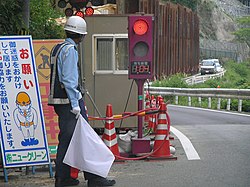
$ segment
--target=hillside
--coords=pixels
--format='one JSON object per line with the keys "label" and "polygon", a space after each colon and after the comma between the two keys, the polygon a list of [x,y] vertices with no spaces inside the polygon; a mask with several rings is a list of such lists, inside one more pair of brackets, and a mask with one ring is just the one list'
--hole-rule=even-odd
{"label": "hillside", "polygon": [[199,16],[200,24],[200,36],[203,38],[222,41],[228,41],[226,42],[233,41],[235,36],[231,33],[233,32],[237,29],[236,18],[243,16],[248,15],[247,8],[247,7],[237,0],[201,0],[201,4],[198,5],[197,11]]}

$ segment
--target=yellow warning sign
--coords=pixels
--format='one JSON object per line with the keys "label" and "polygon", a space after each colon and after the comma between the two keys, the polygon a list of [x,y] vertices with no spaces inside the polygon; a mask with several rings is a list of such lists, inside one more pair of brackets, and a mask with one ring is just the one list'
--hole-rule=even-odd
{"label": "yellow warning sign", "polygon": [[56,154],[56,147],[58,143],[58,139],[57,138],[59,130],[58,125],[57,116],[54,111],[53,107],[47,105],[50,86],[50,53],[53,47],[57,44],[64,41],[65,40],[33,40],[33,45],[37,70],[37,72],[39,83],[42,101],[43,111],[44,113],[45,123],[47,135],[51,159],[54,159]]}

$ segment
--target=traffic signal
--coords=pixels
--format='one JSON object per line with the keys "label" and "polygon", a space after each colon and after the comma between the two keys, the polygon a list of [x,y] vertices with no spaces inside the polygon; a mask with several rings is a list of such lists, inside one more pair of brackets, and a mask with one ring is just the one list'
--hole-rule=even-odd
{"label": "traffic signal", "polygon": [[129,79],[149,79],[153,78],[153,23],[153,17],[150,15],[132,15],[128,17],[128,28],[129,50]]}
{"label": "traffic signal", "polygon": [[75,14],[77,16],[84,18],[84,13],[83,12],[79,10],[80,11],[76,11]]}
{"label": "traffic signal", "polygon": [[86,7],[85,11],[85,15],[88,16],[90,16],[94,14],[94,9],[91,7]]}
{"label": "traffic signal", "polygon": [[73,15],[73,9],[71,8],[67,8],[66,7],[65,12],[66,17],[69,17]]}
{"label": "traffic signal", "polygon": [[90,0],[69,0],[70,5],[74,8],[76,8],[76,10],[79,10],[85,7],[86,7],[86,6]]}
{"label": "traffic signal", "polygon": [[[61,8],[65,8],[65,15],[68,17],[74,15],[72,14],[82,17],[83,19],[86,14],[86,16],[90,16],[94,14],[94,9],[91,7],[90,6],[86,7],[90,0],[59,0],[58,3],[58,7]],[[68,3],[72,6],[67,8],[66,7]],[[83,11],[81,10],[85,9],[85,15]]]}

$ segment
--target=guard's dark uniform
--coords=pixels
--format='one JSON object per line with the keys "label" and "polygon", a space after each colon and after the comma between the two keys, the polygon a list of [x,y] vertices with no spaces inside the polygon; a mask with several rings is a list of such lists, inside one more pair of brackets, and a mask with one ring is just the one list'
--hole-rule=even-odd
{"label": "guard's dark uniform", "polygon": [[[71,104],[68,98],[65,88],[59,80],[57,65],[57,58],[63,47],[67,51],[70,47],[74,47],[74,45],[65,42],[55,46],[52,50],[51,55],[51,65],[50,88],[50,93],[49,97],[48,104],[54,106],[55,111],[58,116],[59,127],[60,131],[58,137],[59,142],[57,150],[56,163],[56,172],[55,177],[65,179],[70,178],[70,166],[63,163],[63,160],[65,155],[71,139],[77,122],[76,115],[71,112],[72,108]],[[81,114],[87,122],[88,120],[83,99],[82,98],[78,100],[81,110]],[[97,175],[88,172],[84,172],[85,181],[91,179],[98,177]],[[78,85],[78,90],[80,90]]]}

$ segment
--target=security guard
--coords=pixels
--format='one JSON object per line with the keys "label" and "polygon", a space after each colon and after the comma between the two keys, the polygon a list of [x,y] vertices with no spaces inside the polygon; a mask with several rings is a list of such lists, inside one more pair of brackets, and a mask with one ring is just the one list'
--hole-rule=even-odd
{"label": "security guard", "polygon": [[[79,78],[77,45],[81,42],[86,34],[87,34],[86,23],[84,19],[78,16],[71,16],[67,21],[64,28],[67,37],[64,42],[57,45],[52,49],[50,58],[51,62],[50,91],[48,103],[49,105],[53,105],[55,111],[58,116],[59,126],[60,131],[58,137],[59,142],[57,152],[56,160],[55,187],[71,186],[79,184],[79,180],[70,177],[70,166],[63,163],[63,160],[73,134],[78,118],[80,114],[88,121],[84,105],[83,96],[80,90],[78,79]],[[84,177],[88,182],[88,187],[103,186],[112,186],[115,184],[115,180],[109,180],[100,176],[88,172],[84,172]]]}

